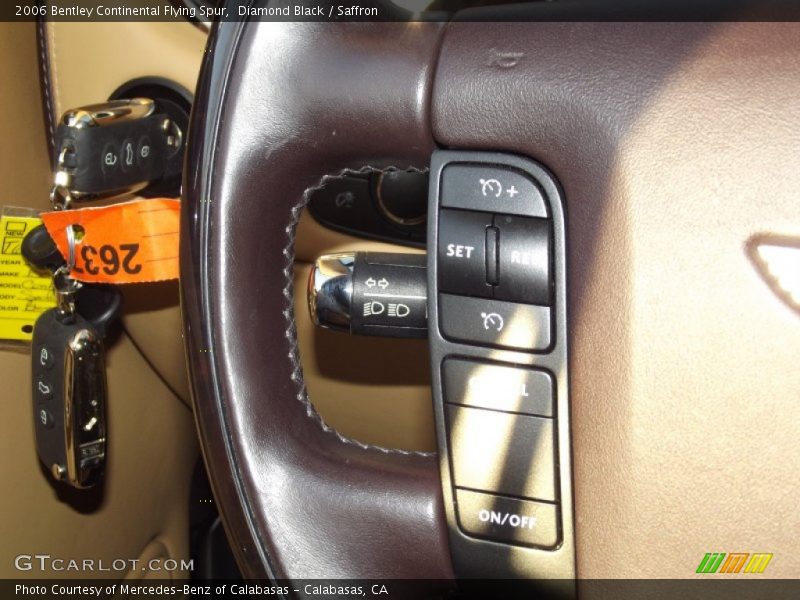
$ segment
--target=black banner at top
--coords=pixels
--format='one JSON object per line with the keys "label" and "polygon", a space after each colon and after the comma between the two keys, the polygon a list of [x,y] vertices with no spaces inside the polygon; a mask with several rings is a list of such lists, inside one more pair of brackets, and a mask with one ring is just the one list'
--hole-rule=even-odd
{"label": "black banner at top", "polygon": [[563,0],[522,2],[511,0],[171,0],[4,0],[0,5],[0,20],[8,22],[45,20],[63,22],[168,21],[208,23],[215,21],[266,21],[279,22],[302,21],[329,22],[366,21],[515,21],[800,21],[800,0]]}

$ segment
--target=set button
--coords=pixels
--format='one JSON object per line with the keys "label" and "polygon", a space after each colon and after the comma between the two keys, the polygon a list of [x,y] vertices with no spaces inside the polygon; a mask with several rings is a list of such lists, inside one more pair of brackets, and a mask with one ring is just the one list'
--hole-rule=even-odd
{"label": "set button", "polygon": [[441,291],[484,297],[493,297],[493,288],[487,281],[487,269],[486,236],[487,228],[492,225],[492,214],[468,211],[443,210],[440,217],[439,230],[438,261],[440,276],[439,286]]}

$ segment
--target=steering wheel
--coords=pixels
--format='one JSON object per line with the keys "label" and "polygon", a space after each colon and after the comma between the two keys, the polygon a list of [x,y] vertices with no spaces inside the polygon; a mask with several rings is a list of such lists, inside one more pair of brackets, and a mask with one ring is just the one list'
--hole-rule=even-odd
{"label": "steering wheel", "polygon": [[[346,438],[326,425],[311,405],[304,385],[295,332],[292,281],[295,227],[309,195],[328,179],[354,173],[428,167],[434,148],[507,152],[536,159],[557,174],[567,203],[567,262],[577,570],[580,577],[688,576],[731,514],[755,514],[759,499],[745,492],[727,500],[729,490],[792,488],[798,492],[791,454],[798,442],[780,422],[798,422],[798,403],[774,407],[776,414],[754,413],[749,401],[758,392],[751,378],[731,374],[733,365],[748,363],[777,394],[798,388],[796,369],[788,369],[798,348],[797,316],[780,303],[757,276],[743,249],[753,234],[796,232],[798,172],[784,157],[797,154],[797,142],[779,124],[793,122],[791,107],[798,83],[797,40],[788,27],[765,31],[765,24],[567,23],[303,23],[225,22],[213,28],[193,111],[184,193],[181,270],[186,346],[202,449],[233,549],[245,576],[260,578],[406,578],[446,580],[454,578],[438,456],[371,446]],[[791,541],[761,520],[741,524],[756,545],[790,549]],[[707,455],[741,457],[736,471],[708,472],[702,460]],[[644,565],[645,551],[655,538],[664,544],[658,566]],[[773,461],[762,463],[757,438],[773,438]],[[761,344],[771,350],[769,359],[754,357],[746,348]],[[772,510],[792,520],[792,501]],[[746,114],[757,121],[753,127],[737,127]],[[770,50],[747,55],[751,43]],[[729,149],[747,147],[749,159]],[[728,285],[737,284],[735,306]],[[739,315],[735,335],[727,326]],[[725,418],[709,419],[725,406]],[[728,501],[723,515],[713,508]]]}

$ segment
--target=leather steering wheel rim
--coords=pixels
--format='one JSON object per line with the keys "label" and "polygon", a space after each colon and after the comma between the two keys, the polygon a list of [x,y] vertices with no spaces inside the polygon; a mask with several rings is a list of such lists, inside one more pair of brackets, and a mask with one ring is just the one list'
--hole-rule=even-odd
{"label": "leather steering wheel rim", "polygon": [[400,24],[222,23],[213,31],[194,110],[188,161],[197,177],[185,181],[182,246],[182,285],[186,339],[196,413],[207,464],[236,556],[246,576],[257,578],[368,577],[450,579],[452,575],[437,456],[371,446],[345,438],[325,424],[310,404],[303,382],[294,328],[292,276],[294,229],[309,193],[326,179],[352,171],[425,168],[433,148],[428,105],[441,24]]}

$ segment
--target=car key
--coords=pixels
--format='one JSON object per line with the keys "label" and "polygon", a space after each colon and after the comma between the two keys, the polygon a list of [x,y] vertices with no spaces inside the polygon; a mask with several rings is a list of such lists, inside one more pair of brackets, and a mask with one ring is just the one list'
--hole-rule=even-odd
{"label": "car key", "polygon": [[56,169],[55,178],[50,197],[54,209],[65,209],[75,200],[110,199],[140,191],[152,183],[166,178],[173,179],[180,173],[183,133],[178,125],[164,113],[159,111],[157,103],[147,98],[136,98],[128,100],[118,100],[71,109],[64,113],[56,131],[54,148]]}
{"label": "car key", "polygon": [[106,399],[105,362],[103,342],[95,327],[75,311],[76,282],[69,277],[65,266],[53,275],[58,298],[58,307],[45,311],[35,322],[32,340],[32,387],[37,453],[44,464],[49,467],[53,477],[77,488],[90,488],[100,481],[104,470],[106,437],[105,403]]}
{"label": "car key", "polygon": [[[114,286],[81,284],[69,277],[69,265],[61,256],[45,228],[41,227],[31,231],[23,241],[22,253],[34,267],[52,269],[59,306],[43,313],[35,323],[32,341],[32,386],[37,452],[43,463],[49,467],[53,477],[77,488],[87,488],[96,485],[102,478],[105,461],[106,429],[105,409],[106,393],[104,340],[110,326],[118,319],[121,306],[121,294]],[[75,242],[70,235],[71,246]]]}

